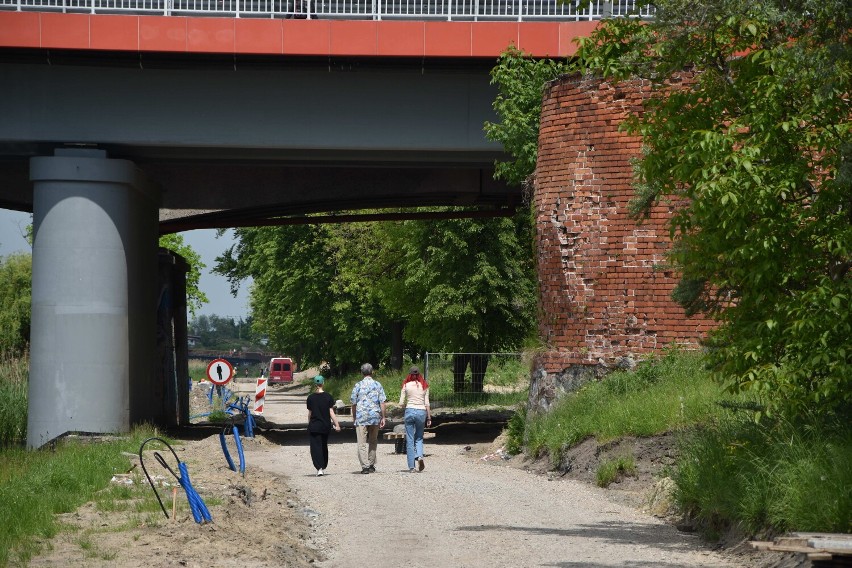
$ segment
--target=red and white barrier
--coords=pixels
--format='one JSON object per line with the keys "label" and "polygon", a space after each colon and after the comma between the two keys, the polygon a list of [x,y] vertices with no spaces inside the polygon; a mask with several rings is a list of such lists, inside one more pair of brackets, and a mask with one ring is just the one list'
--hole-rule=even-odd
{"label": "red and white barrier", "polygon": [[257,379],[257,383],[254,402],[254,413],[261,415],[263,414],[263,409],[265,396],[267,387],[267,383],[268,379],[265,377]]}

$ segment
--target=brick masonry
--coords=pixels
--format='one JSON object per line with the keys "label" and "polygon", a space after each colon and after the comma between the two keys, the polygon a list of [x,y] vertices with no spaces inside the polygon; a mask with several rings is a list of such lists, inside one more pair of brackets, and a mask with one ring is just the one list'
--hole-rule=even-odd
{"label": "brick masonry", "polygon": [[534,194],[540,297],[539,333],[547,347],[537,358],[531,392],[531,404],[546,407],[559,391],[572,390],[591,377],[600,376],[613,367],[627,365],[671,344],[695,349],[701,337],[712,327],[711,321],[698,317],[686,318],[682,308],[669,297],[678,279],[668,265],[666,254],[670,246],[667,221],[675,204],[657,204],[648,219],[639,222],[628,215],[628,204],[633,196],[631,160],[640,154],[641,140],[618,129],[630,112],[638,112],[650,86],[638,81],[614,84],[575,75],[564,77],[549,84],[544,93]]}

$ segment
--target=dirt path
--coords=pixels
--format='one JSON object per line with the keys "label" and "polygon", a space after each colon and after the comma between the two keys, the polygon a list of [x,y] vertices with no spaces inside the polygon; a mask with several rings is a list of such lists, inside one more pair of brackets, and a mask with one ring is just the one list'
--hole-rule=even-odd
{"label": "dirt path", "polygon": [[[314,539],[327,558],[317,566],[342,568],[395,567],[413,564],[475,568],[530,566],[736,566],[742,564],[704,547],[696,536],[679,533],[674,527],[606,498],[606,492],[578,482],[533,474],[499,461],[481,459],[495,449],[492,442],[500,430],[483,426],[447,425],[437,429],[437,438],[427,445],[426,471],[416,474],[408,473],[404,455],[396,454],[392,442],[380,442],[377,473],[362,476],[356,455],[354,430],[347,428],[347,417],[341,417],[345,430],[331,437],[328,475],[317,478],[310,459],[305,432],[293,430],[272,435],[276,444],[253,446],[247,455],[247,462],[276,476],[286,476],[289,487],[312,509]],[[275,411],[266,418],[282,419],[290,425],[303,421],[305,390],[287,387],[273,394]],[[286,408],[283,416],[274,412]]]}
{"label": "dirt path", "polygon": [[404,455],[396,454],[392,442],[380,442],[376,474],[362,475],[357,461],[354,431],[343,416],[344,431],[331,437],[329,474],[318,478],[311,464],[304,425],[306,388],[276,387],[266,402],[265,420],[283,425],[245,442],[246,472],[244,476],[225,467],[218,437],[205,429],[196,432],[200,438],[179,440],[178,455],[189,464],[195,486],[212,505],[213,524],[197,525],[186,510],[168,521],[155,512],[142,514],[145,523],[128,522],[141,514],[122,510],[104,511],[90,504],[61,517],[65,527],[29,565],[36,566],[78,566],[83,568],[144,565],[150,568],[238,566],[245,568],[277,567],[394,568],[409,565],[461,568],[612,566],[649,567],[757,566],[753,558],[727,556],[709,549],[694,536],[679,533],[675,528],[610,498],[606,491],[575,481],[531,473],[502,460],[483,460],[494,452],[499,425],[444,424],[436,428],[437,437],[427,445],[425,472],[408,474]]}
{"label": "dirt path", "polygon": [[327,476],[316,478],[306,446],[294,440],[279,447],[266,445],[250,453],[251,463],[272,473],[288,476],[288,484],[317,514],[314,524],[316,542],[322,543],[327,560],[318,566],[337,567],[394,567],[417,564],[475,568],[530,566],[733,566],[738,565],[703,547],[696,537],[685,535],[651,517],[611,502],[599,491],[576,482],[556,480],[479,459],[487,444],[436,443],[428,445],[425,472],[408,474],[403,455],[396,455],[390,442],[381,444],[376,474],[361,475],[355,452],[354,433],[350,430],[337,435],[330,447],[330,464]]}

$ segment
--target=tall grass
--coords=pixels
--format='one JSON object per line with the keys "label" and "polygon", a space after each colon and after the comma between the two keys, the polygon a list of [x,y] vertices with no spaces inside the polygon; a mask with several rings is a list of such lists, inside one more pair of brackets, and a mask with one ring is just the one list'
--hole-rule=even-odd
{"label": "tall grass", "polygon": [[626,436],[648,436],[679,429],[704,421],[716,411],[715,402],[727,397],[703,367],[699,354],[671,351],[659,360],[642,363],[633,371],[616,371],[599,381],[588,383],[581,389],[560,399],[548,413],[528,416],[523,434],[526,452],[536,457],[549,454],[554,465],[559,465],[563,450],[577,444],[588,437],[596,437],[600,443]]}
{"label": "tall grass", "polygon": [[691,515],[711,538],[731,525],[739,525],[751,534],[766,530],[779,532],[790,531],[852,532],[852,427],[848,422],[816,425],[803,421],[794,425],[785,421],[756,423],[751,417],[727,414],[692,433],[682,446],[676,476],[677,488],[675,497],[682,510]]}
{"label": "tall grass", "polygon": [[0,455],[0,555],[0,567],[12,563],[26,563],[39,549],[39,541],[54,536],[60,528],[55,514],[72,512],[83,504],[93,499],[98,492],[106,487],[114,473],[127,471],[130,465],[128,459],[122,452],[137,452],[143,440],[157,434],[150,427],[136,429],[129,437],[109,442],[87,443],[76,441],[60,441],[49,451],[27,451],[23,449],[4,449]]}
{"label": "tall grass", "polygon": [[27,432],[28,388],[29,360],[26,355],[18,357],[0,356],[0,448],[21,444],[25,442]]}

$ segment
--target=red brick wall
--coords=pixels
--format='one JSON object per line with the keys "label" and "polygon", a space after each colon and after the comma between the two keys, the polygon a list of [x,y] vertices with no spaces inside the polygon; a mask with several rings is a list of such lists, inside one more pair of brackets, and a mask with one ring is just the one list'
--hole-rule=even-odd
{"label": "red brick wall", "polygon": [[540,295],[539,334],[549,348],[539,357],[538,368],[549,373],[559,373],[572,365],[614,364],[620,357],[633,356],[638,359],[673,343],[692,348],[713,325],[703,318],[688,318],[670,296],[678,277],[668,268],[666,254],[670,246],[667,223],[672,205],[656,205],[649,218],[640,223],[628,216],[628,203],[633,196],[631,159],[640,153],[640,140],[618,130],[629,111],[638,111],[648,88],[639,81],[615,84],[574,76],[555,81],[546,89],[542,111],[534,197]]}

